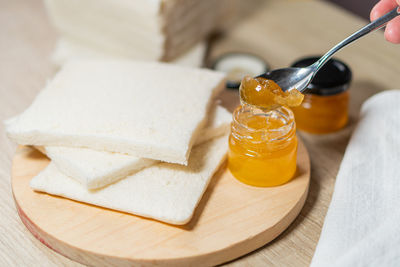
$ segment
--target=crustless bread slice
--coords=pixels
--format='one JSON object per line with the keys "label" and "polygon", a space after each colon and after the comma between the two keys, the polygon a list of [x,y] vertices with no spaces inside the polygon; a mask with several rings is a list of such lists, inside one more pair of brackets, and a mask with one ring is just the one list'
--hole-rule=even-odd
{"label": "crustless bread slice", "polygon": [[[56,147],[48,146],[43,151],[52,161],[56,166],[59,171],[81,183],[85,188],[94,189],[102,187],[114,182],[142,169],[159,162],[155,160],[137,157],[124,154],[98,151],[84,148],[62,147]],[[229,129],[229,125],[231,121],[231,113],[217,104],[211,111],[208,117],[206,127],[202,130],[200,135],[196,141],[196,145],[202,143],[216,137],[226,134]]]}
{"label": "crustless bread slice", "polygon": [[205,117],[214,96],[224,87],[224,74],[204,69],[193,69],[162,63],[150,63],[125,61],[83,60],[68,62],[47,86],[39,94],[29,108],[20,115],[7,121],[6,128],[8,136],[19,144],[41,146],[53,146],[84,147],[102,151],[116,152],[173,163],[186,164],[194,141],[205,124]]}
{"label": "crustless bread slice", "polygon": [[161,163],[151,166],[106,187],[96,190],[88,190],[75,180],[61,173],[53,163],[49,164],[47,168],[31,180],[30,186],[35,190],[115,210],[138,215],[174,224],[185,224],[190,220],[211,178],[223,161],[227,150],[227,135],[196,146],[192,151],[188,166],[184,166],[176,164]]}

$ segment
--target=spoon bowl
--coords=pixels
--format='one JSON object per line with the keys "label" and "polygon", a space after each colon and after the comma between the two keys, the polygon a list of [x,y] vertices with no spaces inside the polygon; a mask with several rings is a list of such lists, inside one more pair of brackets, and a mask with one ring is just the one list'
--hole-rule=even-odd
{"label": "spoon bowl", "polygon": [[311,66],[303,68],[287,68],[277,69],[261,75],[258,77],[261,77],[272,80],[278,84],[282,89],[284,91],[295,89],[302,91],[301,88],[306,88],[311,81],[314,76],[314,70]]}

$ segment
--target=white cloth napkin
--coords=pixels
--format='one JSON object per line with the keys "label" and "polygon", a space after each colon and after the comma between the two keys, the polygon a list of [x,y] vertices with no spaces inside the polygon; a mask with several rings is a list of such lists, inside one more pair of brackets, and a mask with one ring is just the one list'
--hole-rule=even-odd
{"label": "white cloth napkin", "polygon": [[324,224],[318,245],[311,264],[312,267],[329,266],[400,266],[400,90],[393,90],[380,93],[372,97],[362,105],[360,120],[353,134],[346,151],[338,174],[332,199]]}

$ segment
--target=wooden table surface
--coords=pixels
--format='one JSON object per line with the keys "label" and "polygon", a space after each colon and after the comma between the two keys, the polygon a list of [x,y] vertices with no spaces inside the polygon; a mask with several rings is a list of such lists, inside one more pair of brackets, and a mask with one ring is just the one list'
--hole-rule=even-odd
{"label": "wooden table surface", "polygon": [[[233,266],[305,266],[309,265],[317,243],[333,190],[336,175],[348,141],[355,124],[360,106],[368,97],[382,90],[400,88],[400,46],[395,46],[384,41],[381,31],[368,36],[340,52],[337,56],[351,66],[354,78],[351,88],[351,118],[349,126],[336,134],[318,136],[300,133],[310,153],[312,167],[310,192],[306,203],[300,215],[290,227],[276,240],[252,253],[227,264]],[[212,46],[211,57],[230,51],[249,51],[264,57],[274,68],[287,66],[301,56],[323,53],[337,42],[360,27],[366,22],[332,5],[322,1],[271,1],[267,1],[249,18],[244,20]],[[56,38],[56,34],[49,24],[41,0],[0,0],[0,121],[19,113],[27,107],[55,70],[49,60]],[[12,197],[10,185],[11,160],[17,146],[5,137],[4,128],[0,123],[0,266],[82,266],[50,250],[34,238],[23,225],[18,217]],[[232,103],[237,99],[235,91],[225,94],[224,101]]]}

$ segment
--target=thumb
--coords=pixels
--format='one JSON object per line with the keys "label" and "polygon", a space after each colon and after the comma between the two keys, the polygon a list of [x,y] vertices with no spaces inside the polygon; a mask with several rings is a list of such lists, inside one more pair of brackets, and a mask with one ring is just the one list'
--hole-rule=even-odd
{"label": "thumb", "polygon": [[400,7],[400,0],[396,0],[396,2]]}

